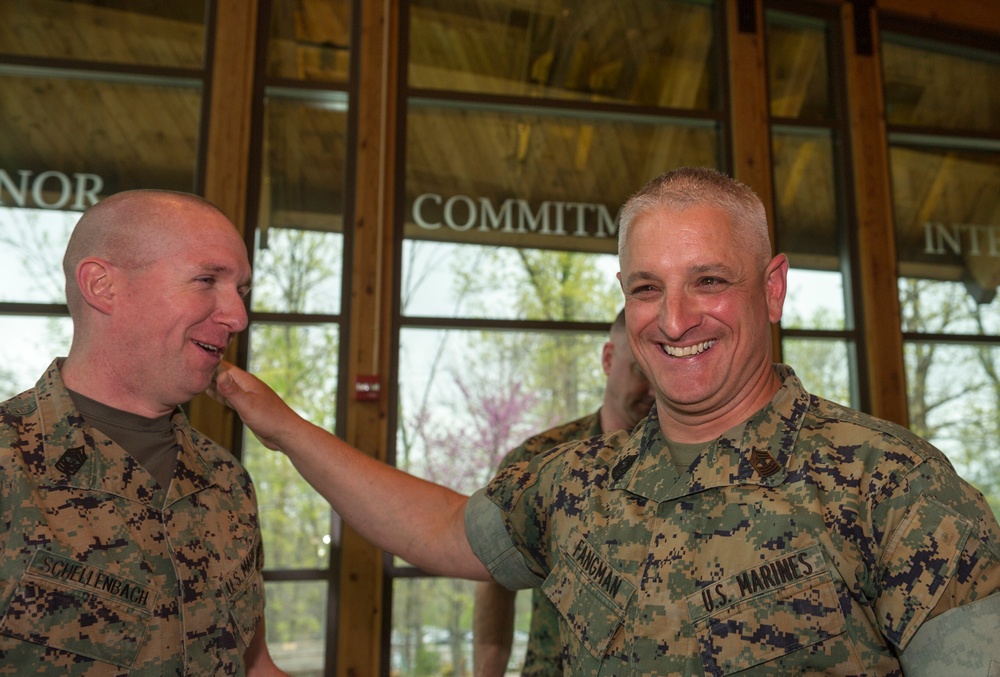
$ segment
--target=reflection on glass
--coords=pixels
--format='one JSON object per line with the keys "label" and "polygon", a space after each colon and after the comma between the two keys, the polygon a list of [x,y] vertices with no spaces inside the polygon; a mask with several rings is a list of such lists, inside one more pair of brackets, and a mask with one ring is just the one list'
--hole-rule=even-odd
{"label": "reflection on glass", "polygon": [[985,495],[995,513],[1000,517],[1000,344],[962,345],[928,342],[908,342],[904,345],[909,411],[909,428],[943,450],[962,477],[969,481]]}
{"label": "reflection on glass", "polygon": [[840,264],[840,232],[838,198],[834,177],[834,165],[833,144],[830,132],[826,130],[815,130],[776,128],[772,132],[775,218],[779,251],[788,254],[793,266],[838,271]]}
{"label": "reflection on glass", "polygon": [[304,2],[289,0],[275,0],[272,5],[271,16],[271,38],[268,51],[268,75],[275,78],[342,83],[347,83],[350,60],[350,0],[326,0],[322,2]]}
{"label": "reflection on glass", "polygon": [[791,267],[788,273],[788,284],[781,322],[781,326],[785,328],[827,330],[846,330],[845,301],[842,274],[838,272],[809,270]]}
{"label": "reflection on glass", "polygon": [[401,289],[402,314],[409,316],[453,317],[610,322],[624,303],[617,278],[618,264],[617,255],[455,244],[406,240],[403,247],[403,265]]}
{"label": "reflection on glass", "polygon": [[[282,581],[265,583],[266,605],[266,634],[269,653],[278,667],[293,677],[320,677],[324,674],[328,585],[325,581],[305,582]],[[271,549],[269,543],[264,543],[269,557]]]}
{"label": "reflection on glass", "polygon": [[399,428],[397,432],[396,465],[404,470],[467,494],[485,485],[493,475],[502,457],[526,438],[559,422],[572,420],[597,409],[602,400],[605,381],[599,355],[607,333],[595,334],[532,332],[403,329],[400,334],[399,401]]}
{"label": "reflection on glass", "polygon": [[852,401],[850,377],[849,347],[846,341],[796,338],[792,339],[787,338],[782,341],[783,360],[791,366],[807,391],[813,394],[847,406],[856,408],[859,404]]}
{"label": "reflection on glass", "polygon": [[[58,210],[10,208],[0,207],[0,221],[3,225],[0,235],[0,247],[4,252],[4,264],[0,269],[0,301],[27,303],[65,303],[65,278],[62,268],[62,259],[71,232],[80,214]],[[0,202],[4,199],[6,191],[0,175]]]}
{"label": "reflection on glass", "polygon": [[[392,595],[393,605],[389,673],[398,677],[416,677],[422,675],[472,675],[472,616],[475,582],[448,578],[425,578],[397,579],[393,581]],[[523,655],[523,643],[519,651]],[[519,629],[524,632],[523,624]]]}
{"label": "reflection on glass", "polygon": [[262,193],[262,228],[271,227],[306,228],[316,230],[343,230],[344,179],[347,138],[347,100],[338,93],[316,100],[303,100],[271,96],[266,103],[265,157]]}
{"label": "reflection on glass", "polygon": [[0,315],[0,354],[3,358],[0,362],[0,401],[33,387],[56,356],[67,356],[72,336],[72,325],[69,316],[31,317]]}
{"label": "reflection on glass", "polygon": [[504,95],[609,101],[642,105],[704,110],[718,107],[717,41],[712,3],[662,0],[618,0],[614,2],[585,2],[581,0],[527,4],[510,0],[481,0],[474,2],[447,0],[420,0],[409,3],[409,86],[419,88],[431,88]]}
{"label": "reflection on glass", "polygon": [[769,11],[766,32],[766,40],[770,113],[772,117],[822,121],[828,121],[835,109],[830,104],[830,78],[827,65],[828,59],[826,27],[825,22],[798,16]]}
{"label": "reflection on glass", "polygon": [[648,124],[604,119],[590,120],[568,117],[411,106],[408,116],[405,220],[407,237],[593,251],[616,252],[616,217],[621,204],[647,181],[668,170],[683,165],[717,166],[719,136],[715,124]]}
{"label": "reflection on glass", "polygon": [[[332,544],[330,505],[306,483],[284,455],[266,448],[248,431],[245,435],[244,462],[255,482],[258,498],[261,525],[267,550],[268,569],[309,568],[325,568],[329,566]],[[292,325],[256,323],[251,327],[249,370],[271,386],[288,404],[307,419],[328,430],[336,430],[337,365],[339,348],[337,325]]]}
{"label": "reflection on glass", "polygon": [[253,308],[258,311],[297,313],[338,313],[341,306],[343,255],[344,168],[346,153],[346,99],[339,95],[336,99],[317,101],[270,97],[266,102],[265,159],[262,183],[260,212],[255,246]]}
{"label": "reflection on glass", "polygon": [[72,59],[123,64],[200,69],[203,64],[206,13],[205,0],[187,0],[183,2],[136,2],[132,0],[103,0],[96,2],[73,0],[32,0],[0,3],[0,42],[5,53],[26,56]]}
{"label": "reflection on glass", "polygon": [[[4,119],[4,169],[26,199],[11,201],[10,186],[4,186],[3,203],[12,206],[82,209],[94,194],[104,196],[130,188],[158,188],[189,192],[193,191],[201,100],[198,87],[142,85],[86,80],[0,77],[0,119]],[[41,125],[35,115],[24,115],[24,111],[58,111],[58,124]]]}
{"label": "reflection on glass", "polygon": [[888,122],[893,125],[907,125],[965,131],[1000,132],[1000,117],[996,113],[1000,106],[1000,92],[996,85],[1000,78],[1000,53],[979,51],[888,33],[881,35],[881,55]]}
{"label": "reflection on glass", "polygon": [[890,146],[897,252],[900,275],[930,279],[961,281],[971,297],[982,303],[989,303],[1000,283],[1000,153],[994,152],[906,146]]}

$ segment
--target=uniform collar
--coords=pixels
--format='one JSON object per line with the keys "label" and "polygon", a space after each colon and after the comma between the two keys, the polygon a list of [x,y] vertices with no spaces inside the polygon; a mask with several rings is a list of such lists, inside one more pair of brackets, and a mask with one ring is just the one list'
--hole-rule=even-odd
{"label": "uniform collar", "polygon": [[39,415],[44,469],[38,468],[45,484],[113,494],[129,500],[157,507],[164,506],[214,484],[209,465],[199,452],[186,416],[178,407],[171,417],[171,422],[181,448],[168,494],[156,484],[151,475],[119,446],[86,422],[75,406],[62,380],[59,368],[62,362],[61,358],[54,361],[36,384],[35,394]]}
{"label": "uniform collar", "polygon": [[666,442],[661,432],[655,406],[648,417],[635,429],[623,448],[612,471],[612,486],[658,502],[677,498],[720,486],[741,485],[778,486],[787,478],[787,466],[811,399],[790,367],[776,363],[774,369],[783,382],[772,400],[749,419],[727,431],[718,439],[709,443],[686,472],[680,474],[670,461]]}

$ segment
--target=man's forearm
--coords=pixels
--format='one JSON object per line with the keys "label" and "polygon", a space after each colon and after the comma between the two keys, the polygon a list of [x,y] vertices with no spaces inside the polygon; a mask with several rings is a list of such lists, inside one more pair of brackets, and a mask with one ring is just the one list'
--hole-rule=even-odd
{"label": "man's forearm", "polygon": [[464,531],[464,511],[468,498],[451,490],[405,473],[363,453],[322,429],[303,420],[292,433],[281,437],[280,445],[295,467],[314,488],[327,499],[344,520],[369,541],[430,573],[480,580],[489,579],[488,572],[472,551]]}
{"label": "man's forearm", "polygon": [[475,677],[504,677],[511,653],[515,612],[515,593],[493,582],[485,582],[477,584],[473,620],[473,664]]}
{"label": "man's forearm", "polygon": [[267,447],[283,451],[302,475],[358,533],[378,546],[431,573],[482,580],[490,579],[487,570],[474,554],[465,534],[464,511],[468,498],[445,487],[428,482],[392,467],[365,454],[323,429],[305,420],[288,407],[269,387],[254,376],[230,365],[225,365],[215,382],[213,396],[220,397],[236,410],[247,425]]}

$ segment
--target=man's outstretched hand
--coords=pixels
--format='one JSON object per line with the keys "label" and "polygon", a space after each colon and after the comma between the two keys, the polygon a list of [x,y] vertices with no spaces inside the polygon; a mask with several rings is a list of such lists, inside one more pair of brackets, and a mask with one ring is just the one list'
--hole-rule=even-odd
{"label": "man's outstretched hand", "polygon": [[282,433],[288,432],[296,419],[300,418],[270,387],[253,375],[227,362],[223,361],[218,368],[212,383],[206,391],[208,395],[235,410],[242,420],[266,447],[275,450],[283,450],[280,441]]}

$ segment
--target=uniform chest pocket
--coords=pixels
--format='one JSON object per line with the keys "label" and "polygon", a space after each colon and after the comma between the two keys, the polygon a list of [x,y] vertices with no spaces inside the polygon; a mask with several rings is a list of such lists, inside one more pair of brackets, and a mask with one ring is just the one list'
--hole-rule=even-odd
{"label": "uniform chest pocket", "polygon": [[[145,638],[156,601],[156,594],[146,586],[99,568],[90,566],[40,549],[35,553],[27,571],[21,578],[0,621],[0,635],[45,647],[50,647],[125,668],[133,666]],[[6,648],[11,648],[9,642],[4,642]]]}
{"label": "uniform chest pocket", "polygon": [[[768,662],[775,662],[782,672],[801,674],[814,667],[835,664],[842,668],[846,664],[858,665],[851,642],[827,642],[846,633],[846,622],[840,606],[833,579],[829,572],[822,572],[816,576],[780,587],[739,602],[724,606],[716,612],[696,620],[694,624],[699,654],[706,673],[710,675],[727,675]],[[796,659],[791,654],[807,647],[814,649],[800,653]]]}
{"label": "uniform chest pocket", "polygon": [[[622,629],[627,603],[634,593],[634,586],[604,560],[579,533],[573,532],[569,548],[562,548],[559,560],[542,585],[541,590],[557,609],[575,639],[593,659],[599,660],[606,656],[616,636]],[[577,667],[588,658],[573,650],[577,655]],[[578,669],[572,674],[580,674]]]}

